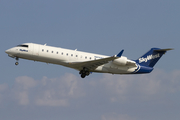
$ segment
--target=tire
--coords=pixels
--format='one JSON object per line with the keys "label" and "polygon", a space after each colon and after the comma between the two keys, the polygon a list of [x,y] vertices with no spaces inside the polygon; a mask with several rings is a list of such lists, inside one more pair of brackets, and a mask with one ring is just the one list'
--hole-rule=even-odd
{"label": "tire", "polygon": [[81,78],[85,78],[86,75],[85,74],[81,74]]}
{"label": "tire", "polygon": [[15,65],[18,65],[20,63],[16,62],[15,61]]}

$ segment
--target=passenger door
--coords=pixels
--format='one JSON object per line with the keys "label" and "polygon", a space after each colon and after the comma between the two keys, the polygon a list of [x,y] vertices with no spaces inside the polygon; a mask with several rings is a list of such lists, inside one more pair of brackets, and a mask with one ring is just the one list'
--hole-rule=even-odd
{"label": "passenger door", "polygon": [[39,56],[39,45],[34,44],[33,47],[34,45],[33,54],[34,55]]}

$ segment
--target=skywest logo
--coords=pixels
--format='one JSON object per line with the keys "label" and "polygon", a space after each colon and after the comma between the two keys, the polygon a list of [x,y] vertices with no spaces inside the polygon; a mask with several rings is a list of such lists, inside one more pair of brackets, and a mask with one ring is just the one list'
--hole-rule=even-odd
{"label": "skywest logo", "polygon": [[28,52],[28,50],[22,49],[19,50],[23,52]]}
{"label": "skywest logo", "polygon": [[152,55],[149,55],[145,58],[141,57],[143,58],[139,58],[139,63],[146,62],[152,59],[155,59],[160,57],[159,53],[155,55],[150,54]]}

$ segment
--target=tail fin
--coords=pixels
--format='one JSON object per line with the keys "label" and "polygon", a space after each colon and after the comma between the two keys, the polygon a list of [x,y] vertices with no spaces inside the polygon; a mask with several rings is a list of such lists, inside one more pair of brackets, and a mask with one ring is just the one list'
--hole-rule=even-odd
{"label": "tail fin", "polygon": [[139,65],[144,66],[150,67],[154,67],[154,66],[162,56],[162,55],[166,53],[166,51],[171,50],[173,49],[165,49],[155,48],[151,48],[150,50],[137,60],[136,61]]}

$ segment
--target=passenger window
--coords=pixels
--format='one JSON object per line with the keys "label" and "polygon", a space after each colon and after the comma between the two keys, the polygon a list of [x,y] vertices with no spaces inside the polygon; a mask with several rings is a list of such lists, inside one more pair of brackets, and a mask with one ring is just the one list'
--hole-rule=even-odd
{"label": "passenger window", "polygon": [[68,56],[68,52],[66,55]]}
{"label": "passenger window", "polygon": [[63,55],[63,51],[61,54]]}
{"label": "passenger window", "polygon": [[48,50],[47,51],[48,53]]}
{"label": "passenger window", "polygon": [[53,54],[53,51],[52,52]]}
{"label": "passenger window", "polygon": [[70,55],[73,56],[73,54]]}
{"label": "passenger window", "polygon": [[75,56],[78,57],[78,55]]}
{"label": "passenger window", "polygon": [[87,59],[87,57],[84,58]]}
{"label": "passenger window", "polygon": [[58,55],[58,52],[57,53]]}
{"label": "passenger window", "polygon": [[91,57],[90,58],[91,60]]}
{"label": "passenger window", "polygon": [[42,49],[42,53],[44,50],[45,49]]}

